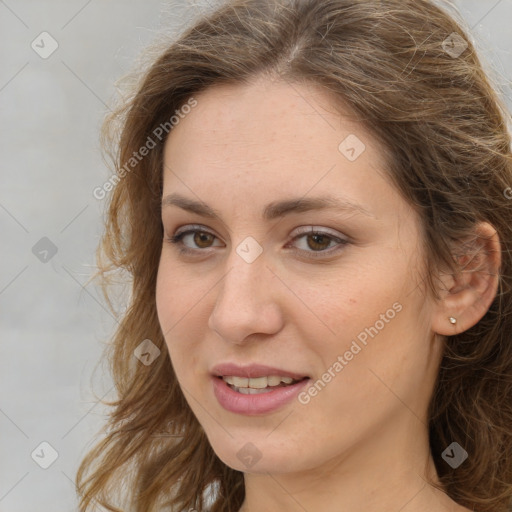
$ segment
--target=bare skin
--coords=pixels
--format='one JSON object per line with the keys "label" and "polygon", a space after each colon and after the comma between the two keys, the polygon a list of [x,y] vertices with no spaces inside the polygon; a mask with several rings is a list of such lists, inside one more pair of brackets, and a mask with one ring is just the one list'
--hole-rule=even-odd
{"label": "bare skin", "polygon": [[[240,512],[308,511],[339,512],[457,512],[468,511],[429,483],[438,481],[428,443],[427,410],[441,358],[443,337],[471,327],[483,316],[497,290],[491,272],[476,273],[462,283],[449,274],[441,275],[441,300],[434,300],[422,284],[425,275],[419,218],[386,177],[384,152],[357,122],[337,113],[324,92],[314,87],[260,79],[249,85],[212,88],[197,96],[198,106],[171,131],[165,150],[163,198],[175,193],[206,204],[218,212],[220,219],[208,217],[171,203],[162,207],[164,238],[157,285],[158,315],[178,380],[189,404],[204,429],[215,452],[226,465],[245,473],[246,498]],[[213,394],[211,368],[216,364],[227,361],[241,364],[260,363],[306,375],[315,383],[331,368],[331,380],[313,396],[307,394],[270,413],[250,416],[231,412],[222,407]],[[268,203],[298,198],[314,198],[328,196],[346,206],[293,212],[269,221],[261,215]],[[250,264],[236,250],[250,236],[263,250]],[[366,148],[353,162],[353,152],[337,148],[352,133]],[[255,446],[261,458],[250,468],[237,454],[248,442]],[[346,355],[355,339],[373,325],[374,329],[357,355]],[[490,235],[488,253],[500,246],[491,226],[481,224],[481,234]],[[207,233],[186,234],[178,244],[166,240],[186,227]],[[500,262],[490,257],[485,270],[492,270]],[[343,359],[342,370],[332,368],[340,355]],[[449,316],[457,317],[456,326],[449,323]]]}

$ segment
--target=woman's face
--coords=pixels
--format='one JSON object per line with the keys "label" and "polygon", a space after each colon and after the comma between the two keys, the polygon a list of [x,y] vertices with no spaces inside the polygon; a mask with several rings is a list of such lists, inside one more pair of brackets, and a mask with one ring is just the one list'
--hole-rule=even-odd
{"label": "woman's face", "polygon": [[166,143],[162,216],[164,235],[157,285],[158,316],[177,378],[188,402],[218,456],[228,465],[243,472],[288,473],[323,467],[351,456],[355,465],[359,457],[397,459],[405,439],[426,436],[426,412],[441,355],[430,326],[433,304],[424,292],[420,229],[417,216],[385,177],[384,153],[359,124],[339,115],[322,91],[314,87],[260,79],[250,85],[214,87],[196,97],[197,105],[174,127]]}

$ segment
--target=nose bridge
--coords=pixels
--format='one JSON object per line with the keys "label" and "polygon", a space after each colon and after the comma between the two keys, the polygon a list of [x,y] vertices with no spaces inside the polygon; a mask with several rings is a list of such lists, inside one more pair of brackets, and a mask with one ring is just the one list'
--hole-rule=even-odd
{"label": "nose bridge", "polygon": [[272,274],[267,267],[267,262],[264,254],[248,241],[241,242],[230,254],[226,265],[227,271],[219,285],[214,307],[209,318],[209,327],[226,340],[236,343],[243,341],[249,335],[255,333],[263,333],[270,334],[279,330],[281,323],[281,315],[272,286]]}
{"label": "nose bridge", "polygon": [[222,291],[226,298],[233,297],[237,297],[243,302],[253,298],[256,302],[259,294],[258,290],[267,273],[265,257],[261,255],[253,259],[245,259],[244,254],[240,255],[242,244],[230,254],[227,264],[229,271],[225,277],[222,284]]}

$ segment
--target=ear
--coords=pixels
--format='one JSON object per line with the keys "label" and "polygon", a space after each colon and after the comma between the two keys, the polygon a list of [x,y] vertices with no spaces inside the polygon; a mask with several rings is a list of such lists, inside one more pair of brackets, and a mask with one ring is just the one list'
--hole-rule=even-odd
{"label": "ear", "polygon": [[[440,297],[434,305],[432,316],[432,330],[437,334],[451,336],[465,331],[478,323],[488,310],[497,293],[501,260],[501,248],[498,234],[491,224],[482,221],[475,226],[475,238],[469,243],[462,243],[462,253],[454,256],[458,266],[456,273],[446,273],[439,276],[440,285],[438,292]],[[450,318],[456,319],[455,323],[450,322]]]}

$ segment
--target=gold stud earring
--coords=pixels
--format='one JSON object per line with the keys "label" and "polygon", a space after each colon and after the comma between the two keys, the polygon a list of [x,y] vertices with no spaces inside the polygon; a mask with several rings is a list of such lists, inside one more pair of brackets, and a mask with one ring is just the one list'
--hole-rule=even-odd
{"label": "gold stud earring", "polygon": [[451,324],[456,324],[457,320],[457,319],[453,317],[449,317],[449,320]]}

